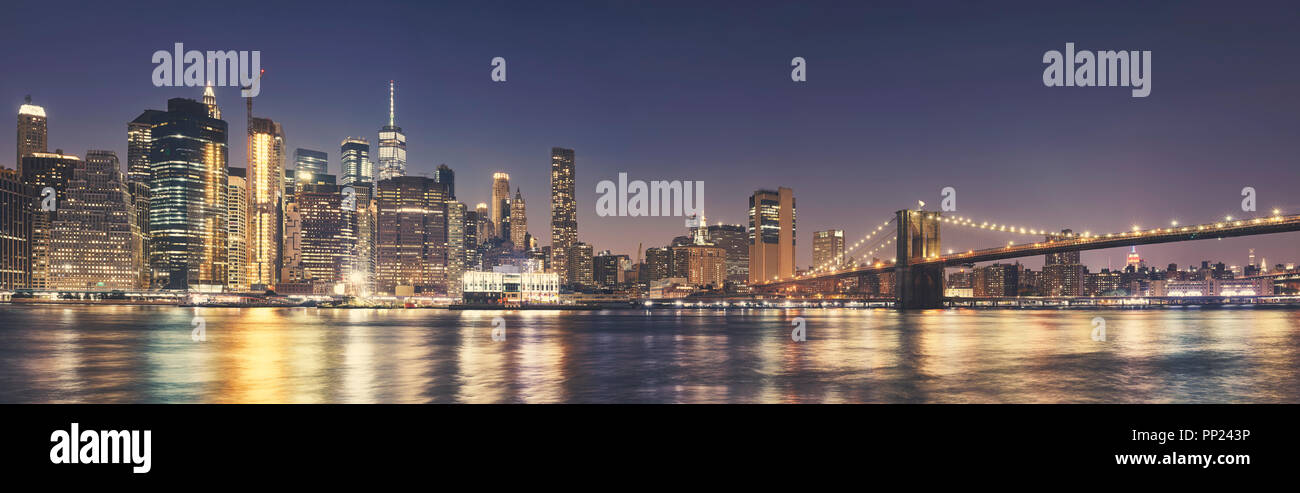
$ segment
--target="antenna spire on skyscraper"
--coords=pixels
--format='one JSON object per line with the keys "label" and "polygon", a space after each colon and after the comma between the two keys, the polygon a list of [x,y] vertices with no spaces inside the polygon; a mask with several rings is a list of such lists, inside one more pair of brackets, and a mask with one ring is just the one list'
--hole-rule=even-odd
{"label": "antenna spire on skyscraper", "polygon": [[395,109],[394,100],[395,84],[395,80],[390,80],[390,103],[389,122],[389,126],[395,126]]}

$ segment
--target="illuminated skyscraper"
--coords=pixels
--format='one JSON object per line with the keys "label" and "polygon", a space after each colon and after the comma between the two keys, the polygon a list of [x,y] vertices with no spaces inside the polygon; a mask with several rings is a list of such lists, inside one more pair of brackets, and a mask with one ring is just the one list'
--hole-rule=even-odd
{"label": "illuminated skyscraper", "polygon": [[839,268],[843,263],[844,249],[844,234],[843,230],[834,229],[814,232],[813,245],[813,269],[823,270]]}
{"label": "illuminated skyscraper", "polygon": [[249,282],[253,290],[270,289],[278,282],[279,275],[283,205],[284,151],[284,134],[281,126],[272,119],[251,118],[248,136],[248,166],[247,175],[249,199],[248,221],[249,225]]}
{"label": "illuminated skyscraper", "polygon": [[31,97],[27,96],[24,104],[19,107],[17,126],[16,155],[14,165],[20,167],[24,156],[39,152],[43,153],[48,152],[47,146],[48,136],[47,120],[45,111],[43,107],[31,104]]}
{"label": "illuminated skyscraper", "polygon": [[756,191],[749,199],[749,227],[748,232],[750,243],[750,282],[770,281],[778,277],[788,278],[794,275],[794,268],[796,225],[796,205],[791,188],[780,187],[777,191],[763,190]]}
{"label": "illuminated skyscraper", "polygon": [[347,278],[353,293],[369,296],[375,289],[376,256],[377,214],[374,185],[370,182],[359,182],[342,187],[345,195],[350,187],[354,198],[354,203],[349,205],[355,208],[357,220],[355,249],[352,271]]}
{"label": "illuminated skyscraper", "polygon": [[373,183],[374,179],[374,167],[370,157],[370,144],[365,138],[348,137],[341,142],[341,159],[342,175],[341,185],[347,185],[360,182]]}
{"label": "illuminated skyscraper", "polygon": [[[32,188],[37,198],[32,218],[32,230],[30,240],[32,261],[30,285],[35,289],[50,289],[50,267],[52,243],[52,228],[58,215],[58,209],[67,206],[67,188],[74,170],[80,163],[80,158],[74,155],[64,155],[60,149],[53,153],[37,152],[28,154],[22,158],[21,166],[23,182]],[[45,210],[44,205],[44,193],[47,188],[54,190],[53,210]]]}
{"label": "illuminated skyscraper", "polygon": [[406,138],[401,127],[395,125],[395,81],[390,81],[390,107],[388,124],[380,129],[379,136],[378,162],[379,174],[378,179],[383,180],[398,177],[405,176],[407,159],[406,152]]}
{"label": "illuminated skyscraper", "polygon": [[493,225],[493,238],[509,238],[509,230],[505,228],[505,223],[508,222],[509,206],[509,174],[502,172],[493,173],[492,195],[491,204],[491,218]]}
{"label": "illuminated skyscraper", "polygon": [[309,149],[297,148],[294,153],[294,169],[296,173],[309,172],[315,174],[328,174],[328,154],[324,152]]}
{"label": "illuminated skyscraper", "polygon": [[573,246],[578,243],[577,220],[575,152],[571,149],[552,147],[551,152],[551,172],[550,176],[551,190],[551,269],[558,273],[562,286],[575,281],[575,268],[570,259],[570,252]]}
{"label": "illuminated skyscraper", "polygon": [[[454,299],[460,299],[463,289],[463,278],[465,270],[467,238],[465,227],[467,208],[465,204],[454,200],[446,201],[447,211],[447,258],[446,262],[447,276],[447,295]],[[451,185],[443,183],[447,186]]]}
{"label": "illuminated skyscraper", "polygon": [[520,190],[517,188],[515,196],[513,200],[510,204],[510,239],[514,246],[514,251],[521,251],[526,250],[530,247],[527,243],[528,236],[527,229],[526,206]]}
{"label": "illuminated skyscraper", "polygon": [[569,252],[573,275],[571,279],[573,284],[588,287],[594,286],[594,249],[591,245],[579,242],[572,245]]}
{"label": "illuminated skyscraper", "polygon": [[216,290],[228,284],[227,262],[228,258],[226,196],[228,184],[227,153],[227,123],[209,116],[209,107],[191,99],[175,98],[168,101],[168,111],[157,114],[151,133],[149,159],[149,202],[150,260],[155,288]]}
{"label": "illuminated skyscraper", "polygon": [[446,190],[431,178],[408,176],[379,181],[377,185],[376,285],[379,292],[389,294],[446,292],[447,233]]}
{"label": "illuminated skyscraper", "polygon": [[227,236],[228,252],[228,289],[235,292],[246,292],[250,290],[247,274],[247,260],[248,250],[247,235],[248,191],[245,168],[229,168],[227,196],[227,218],[228,232]]}
{"label": "illuminated skyscraper", "polygon": [[66,191],[67,200],[60,206],[51,228],[49,258],[49,287],[56,289],[125,290],[136,289],[143,266],[135,252],[139,247],[137,236],[134,231],[133,208],[116,155],[112,151],[90,150],[83,161],[76,161]]}
{"label": "illuminated skyscraper", "polygon": [[478,244],[484,243],[489,239],[495,236],[493,229],[492,218],[487,204],[481,202],[476,205],[476,211],[478,218]]}
{"label": "illuminated skyscraper", "polygon": [[304,186],[298,193],[298,205],[301,216],[302,267],[305,279],[338,283],[344,283],[353,270],[357,237],[356,233],[357,221],[356,207],[351,203],[344,207],[344,197],[337,185],[313,185]]}
{"label": "illuminated skyscraper", "polygon": [[145,110],[139,117],[128,123],[128,142],[127,155],[128,181],[147,184],[150,180],[150,151],[152,143],[152,130],[157,124],[160,118],[166,112],[155,110]]}

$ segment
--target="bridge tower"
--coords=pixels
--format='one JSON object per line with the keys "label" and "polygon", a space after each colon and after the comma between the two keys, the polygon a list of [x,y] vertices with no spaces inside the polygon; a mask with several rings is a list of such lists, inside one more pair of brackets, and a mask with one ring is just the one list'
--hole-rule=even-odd
{"label": "bridge tower", "polygon": [[895,282],[896,307],[900,309],[919,309],[942,308],[942,302],[944,269],[941,263],[924,263],[926,259],[940,256],[940,213],[920,210],[901,210],[896,212],[897,236],[897,254],[894,272]]}

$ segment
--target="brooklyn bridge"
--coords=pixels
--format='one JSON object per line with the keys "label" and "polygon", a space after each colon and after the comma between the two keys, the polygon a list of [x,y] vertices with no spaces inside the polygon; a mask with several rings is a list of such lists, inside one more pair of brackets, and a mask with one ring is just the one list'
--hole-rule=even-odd
{"label": "brooklyn bridge", "polygon": [[[1225,218],[1221,221],[1192,225],[1172,224],[1168,227],[1099,234],[1066,230],[1051,232],[972,220],[961,216],[945,216],[942,212],[917,210],[900,210],[888,221],[872,230],[854,247],[867,245],[865,257],[893,246],[895,254],[892,259],[845,265],[821,265],[806,273],[788,278],[776,278],[754,285],[755,293],[806,297],[843,293],[846,286],[858,287],[876,285],[882,293],[891,292],[896,307],[904,309],[939,308],[943,306],[944,271],[946,267],[972,265],[976,263],[1067,252],[1289,232],[1300,230],[1300,215],[1283,215],[1274,210],[1271,215],[1244,219]],[[1041,240],[1018,244],[1013,241],[991,248],[945,253],[941,251],[940,228],[942,224],[993,231],[1041,236]]]}

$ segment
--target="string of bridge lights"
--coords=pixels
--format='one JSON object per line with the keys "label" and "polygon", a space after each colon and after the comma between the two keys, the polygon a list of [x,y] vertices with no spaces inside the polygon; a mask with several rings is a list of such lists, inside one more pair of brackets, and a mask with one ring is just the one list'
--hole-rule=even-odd
{"label": "string of bridge lights", "polygon": [[[847,248],[839,258],[828,261],[810,271],[807,275],[825,272],[833,272],[838,267],[843,265],[842,259],[846,258],[864,244],[876,245],[863,254],[864,258],[870,256],[880,249],[893,242],[896,238],[896,233],[892,235],[886,240],[884,236],[886,227],[896,220],[892,218],[874,229],[870,231],[863,237]],[[879,234],[884,239],[884,243],[865,243]]]}
{"label": "string of bridge lights", "polygon": [[[1040,228],[1032,228],[988,221],[980,221],[969,217],[959,216],[940,217],[940,221],[944,223],[988,231],[1003,232],[1025,235],[1054,237],[1059,240],[1076,240],[1085,242],[1116,237],[1139,236],[1146,234],[1154,234],[1211,230],[1230,227],[1281,221],[1284,219],[1281,210],[1273,209],[1270,216],[1247,219],[1235,219],[1231,216],[1227,216],[1221,221],[1209,224],[1180,227],[1178,220],[1170,221],[1170,228],[1155,228],[1144,230],[1135,224],[1129,232],[1097,234],[1086,231],[1081,233],[1069,232],[1053,232]],[[884,231],[896,219],[890,219],[871,231],[847,248],[841,258],[827,262],[796,278],[803,278],[825,273],[833,273],[843,266],[842,259],[847,257],[865,244],[872,247],[861,255],[864,259],[869,258],[876,252],[897,240],[896,233],[886,237]],[[879,234],[880,239],[873,243],[866,243]],[[1015,241],[1009,241],[1006,248],[1014,247]],[[948,249],[948,254],[954,254],[953,249]],[[888,261],[888,263],[897,262],[895,258]],[[972,249],[965,254],[975,253]],[[883,265],[878,262],[875,266]]]}

